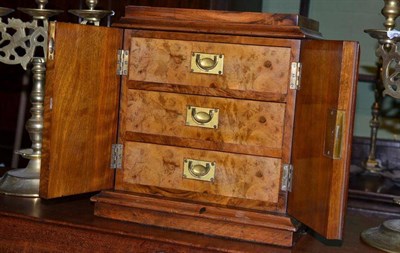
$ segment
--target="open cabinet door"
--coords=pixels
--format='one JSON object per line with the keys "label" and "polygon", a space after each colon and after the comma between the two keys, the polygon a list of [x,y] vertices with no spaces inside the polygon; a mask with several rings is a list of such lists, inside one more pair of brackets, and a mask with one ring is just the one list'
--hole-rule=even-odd
{"label": "open cabinet door", "polygon": [[49,58],[47,64],[44,110],[44,122],[42,159],[40,185],[40,196],[44,198],[52,198],[113,188],[114,172],[110,167],[112,144],[116,142],[117,130],[120,77],[116,75],[117,67],[117,50],[122,47],[122,29],[59,23],[51,24],[50,34],[55,32],[54,45],[54,59]]}
{"label": "open cabinet door", "polygon": [[288,213],[293,217],[328,239],[341,239],[347,200],[348,177],[350,162],[350,156],[355,105],[357,75],[358,71],[359,47],[357,42],[335,41],[310,41],[306,40],[302,42],[300,61],[302,65],[301,87],[296,96],[296,106],[292,155],[293,174],[292,181],[292,189],[288,197]]}

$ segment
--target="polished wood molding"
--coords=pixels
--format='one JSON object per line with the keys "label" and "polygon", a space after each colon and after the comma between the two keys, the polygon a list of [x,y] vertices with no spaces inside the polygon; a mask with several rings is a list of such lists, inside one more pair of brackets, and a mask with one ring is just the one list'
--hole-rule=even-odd
{"label": "polished wood molding", "polygon": [[[319,31],[319,22],[298,15],[286,14],[271,14],[248,12],[242,12],[238,15],[232,12],[226,12],[207,10],[173,9],[138,6],[127,6],[125,10],[125,16],[118,22],[114,23],[115,26],[126,28],[140,28],[154,30],[183,31],[191,31],[194,29],[199,32],[226,34],[245,34],[255,36],[261,36],[287,38],[317,38],[321,37]],[[206,18],[208,22],[204,22],[204,18]],[[193,20],[188,23],[188,19]]]}

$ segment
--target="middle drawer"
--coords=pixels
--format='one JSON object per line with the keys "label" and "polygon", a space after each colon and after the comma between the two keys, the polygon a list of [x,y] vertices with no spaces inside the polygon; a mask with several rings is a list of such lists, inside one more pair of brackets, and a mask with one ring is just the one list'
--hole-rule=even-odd
{"label": "middle drawer", "polygon": [[[203,142],[200,146],[204,147],[211,146],[206,143],[213,143],[212,148],[223,151],[277,157],[281,157],[285,107],[284,103],[276,103],[222,98],[179,94],[136,90],[128,89],[126,111],[124,115],[125,129],[128,132],[140,133],[163,136],[167,136],[177,139],[187,139],[188,143],[197,141],[197,145]],[[204,127],[201,121],[212,121],[211,128]]]}

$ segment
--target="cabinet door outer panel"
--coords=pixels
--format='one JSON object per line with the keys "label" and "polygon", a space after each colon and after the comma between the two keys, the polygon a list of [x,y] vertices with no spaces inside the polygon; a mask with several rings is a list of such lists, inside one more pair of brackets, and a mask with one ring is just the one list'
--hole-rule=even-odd
{"label": "cabinet door outer panel", "polygon": [[[347,189],[354,113],[359,49],[358,43],[354,42],[332,41],[307,41],[302,42],[301,52],[302,72],[302,88],[297,94],[293,143],[293,185],[288,201],[288,213],[328,239],[341,239],[347,196]],[[334,129],[343,130],[338,135],[339,155],[334,157],[328,147],[332,141],[331,134]],[[343,114],[343,118],[338,117],[339,113]],[[334,121],[330,120],[334,114]]]}
{"label": "cabinet door outer panel", "polygon": [[116,76],[117,56],[117,51],[122,45],[122,29],[110,28],[61,23],[57,22],[55,26],[55,57],[47,61],[47,73],[44,108],[43,154],[41,171],[40,190],[41,197],[50,198],[113,188],[114,171],[110,169],[111,145],[116,142],[120,77]]}

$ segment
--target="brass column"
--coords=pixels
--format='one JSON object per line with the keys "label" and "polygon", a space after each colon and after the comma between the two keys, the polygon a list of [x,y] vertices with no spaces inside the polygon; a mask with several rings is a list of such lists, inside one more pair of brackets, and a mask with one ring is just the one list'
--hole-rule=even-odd
{"label": "brass column", "polygon": [[25,169],[19,169],[8,171],[0,180],[0,192],[4,194],[31,197],[39,197],[39,183],[41,159],[42,140],[43,120],[43,105],[44,97],[45,71],[46,71],[44,58],[33,58],[32,62],[33,84],[30,99],[32,106],[30,110],[31,114],[31,118],[26,122],[26,128],[29,134],[32,144],[31,149],[24,149],[17,152],[19,154],[24,158],[29,159],[29,163]]}

